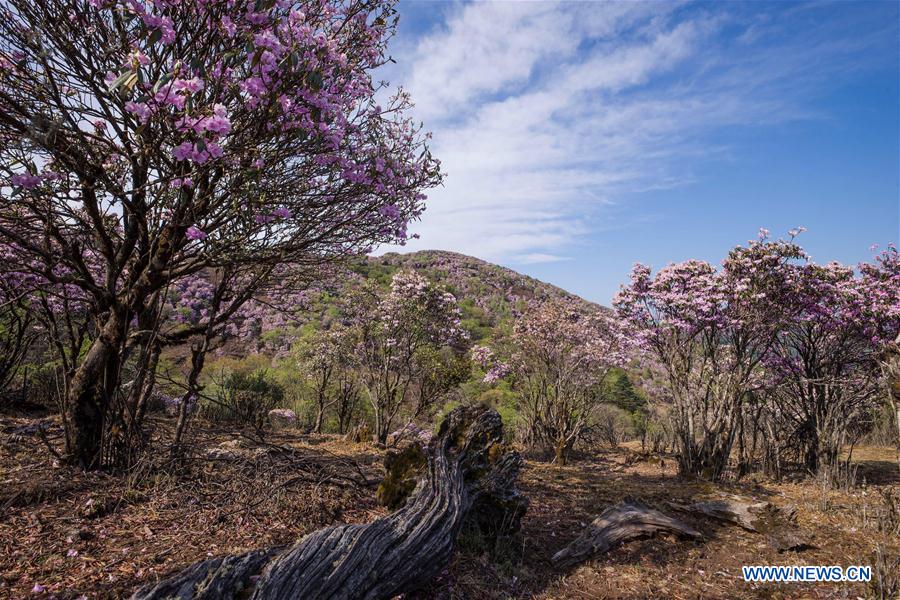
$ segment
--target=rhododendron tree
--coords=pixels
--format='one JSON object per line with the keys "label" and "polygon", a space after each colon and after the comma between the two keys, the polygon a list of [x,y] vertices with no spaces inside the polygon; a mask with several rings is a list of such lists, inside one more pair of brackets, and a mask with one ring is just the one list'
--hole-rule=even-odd
{"label": "rhododendron tree", "polygon": [[[232,341],[241,342],[241,350],[254,352],[267,351],[278,357],[288,356],[293,339],[289,330],[300,324],[303,311],[309,307],[306,289],[310,275],[281,268],[267,285],[258,287],[253,296],[242,304],[215,332],[223,342]],[[195,326],[208,321],[217,285],[207,272],[179,279],[170,286],[168,296],[169,319],[172,323]],[[230,288],[243,289],[240,284],[226,283]],[[179,329],[176,324],[173,330]]]}
{"label": "rhododendron tree", "polygon": [[[316,0],[242,2],[231,0],[9,0],[0,10],[0,176],[5,203],[0,212],[0,235],[18,249],[20,265],[59,289],[71,287],[84,297],[93,326],[87,350],[69,374],[66,416],[69,458],[86,467],[99,467],[107,410],[119,386],[122,364],[132,355],[147,363],[158,344],[180,343],[227,321],[268,279],[279,263],[312,265],[334,256],[365,251],[375,244],[404,242],[407,222],[422,212],[423,190],[441,181],[420,129],[404,115],[410,100],[403,92],[379,105],[370,72],[386,61],[385,47],[397,23],[392,1]],[[230,278],[232,287],[213,316],[166,336],[157,335],[160,308],[167,289],[178,280],[203,271],[219,282]]]}
{"label": "rhododendron tree", "polygon": [[352,324],[357,338],[353,359],[368,397],[374,419],[374,440],[384,444],[402,412],[409,422],[422,415],[437,398],[460,380],[456,376],[440,377],[435,375],[452,371],[456,352],[462,354],[468,336],[460,326],[460,313],[454,296],[439,289],[423,277],[410,271],[399,271],[392,279],[389,292],[382,296],[377,288],[366,284],[347,301],[351,308]]}
{"label": "rhododendron tree", "polygon": [[313,398],[316,409],[313,431],[321,434],[326,410],[347,398],[345,386],[347,382],[343,376],[350,367],[350,355],[352,351],[352,334],[341,326],[327,331],[319,331],[301,342],[298,351],[300,368],[312,382]]}
{"label": "rhododendron tree", "polygon": [[744,430],[744,420],[749,418],[755,447],[758,432],[762,433],[767,468],[777,472],[782,459],[797,459],[808,471],[834,476],[841,448],[864,432],[879,396],[879,356],[900,330],[900,273],[896,251],[892,246],[872,263],[860,265],[858,271],[838,263],[814,264],[794,240],[801,229],[791,231],[789,240],[770,241],[764,230],[759,240],[734,248],[718,270],[701,261],[689,261],[664,268],[654,277],[642,264],[634,267],[631,284],[624,287],[614,302],[620,313],[638,328],[642,345],[665,371],[683,472],[718,478],[726,466],[734,443]]}
{"label": "rhododendron tree", "polygon": [[793,267],[793,284],[789,301],[791,316],[779,328],[773,350],[766,363],[776,383],[771,394],[776,404],[771,410],[781,422],[782,443],[786,450],[796,450],[803,465],[811,472],[833,477],[838,466],[838,458],[842,448],[864,432],[881,396],[879,360],[882,350],[900,333],[900,269],[896,251],[892,246],[872,263],[859,265],[859,277],[854,269],[834,262],[826,265],[808,264]]}
{"label": "rhododendron tree", "polygon": [[514,353],[509,364],[516,389],[522,394],[521,409],[528,428],[529,442],[551,450],[556,464],[565,465],[573,447],[589,427],[593,411],[603,400],[598,388],[613,367],[622,366],[628,359],[629,345],[626,332],[616,318],[606,313],[586,314],[567,302],[557,301],[529,311],[516,322],[511,340]]}
{"label": "rhododendron tree", "polygon": [[673,404],[672,414],[679,445],[679,465],[681,472],[717,479],[722,475],[741,425],[744,404],[751,392],[763,389],[770,383],[762,362],[772,348],[779,325],[786,317],[795,273],[787,266],[806,259],[805,253],[794,241],[769,241],[768,232],[762,231],[759,240],[733,248],[719,270],[704,261],[692,260],[662,268],[654,277],[648,267],[637,264],[631,274],[631,282],[618,293],[613,303],[620,314],[637,329],[636,339],[665,369]]}
{"label": "rhododendron tree", "polygon": [[487,346],[475,345],[470,350],[472,362],[484,370],[485,374],[482,379],[482,383],[492,384],[506,377],[510,372],[510,368],[508,364],[497,357],[493,350]]}

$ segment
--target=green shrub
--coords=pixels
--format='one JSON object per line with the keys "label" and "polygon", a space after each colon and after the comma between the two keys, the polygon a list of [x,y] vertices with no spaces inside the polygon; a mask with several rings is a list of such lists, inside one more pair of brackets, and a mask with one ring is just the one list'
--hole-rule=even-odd
{"label": "green shrub", "polygon": [[279,406],[284,401],[284,388],[271,377],[268,369],[259,369],[250,373],[232,371],[219,386],[215,402],[204,402],[201,406],[201,416],[216,422],[226,422],[241,425],[249,425],[260,431],[265,428],[269,411]]}

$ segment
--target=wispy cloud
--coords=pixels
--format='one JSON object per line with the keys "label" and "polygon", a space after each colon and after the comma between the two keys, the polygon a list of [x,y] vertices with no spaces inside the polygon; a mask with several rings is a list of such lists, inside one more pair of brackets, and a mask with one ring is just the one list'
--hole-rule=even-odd
{"label": "wispy cloud", "polygon": [[839,39],[818,28],[786,40],[771,15],[726,13],[671,3],[622,2],[608,3],[515,2],[461,4],[449,11],[445,23],[404,48],[392,78],[405,84],[417,103],[415,115],[434,131],[434,149],[448,175],[445,187],[432,191],[424,220],[411,228],[423,237],[409,247],[451,249],[510,264],[558,261],[589,232],[601,226],[605,209],[638,191],[682,185],[694,179],[692,165],[724,154],[728,148],[702,135],[723,126],[771,123],[817,116],[803,100],[810,90],[843,65],[866,41]]}

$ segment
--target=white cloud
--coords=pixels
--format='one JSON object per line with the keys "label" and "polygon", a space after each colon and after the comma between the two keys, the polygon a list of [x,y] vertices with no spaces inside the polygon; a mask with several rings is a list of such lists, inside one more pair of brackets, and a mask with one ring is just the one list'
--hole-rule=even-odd
{"label": "white cloud", "polygon": [[523,254],[512,258],[513,262],[520,264],[540,264],[558,262],[570,259],[567,257],[543,253],[529,253],[527,254]]}
{"label": "white cloud", "polygon": [[423,239],[412,241],[407,249],[435,248],[455,250],[493,261],[519,264],[564,260],[566,251],[596,226],[605,207],[632,192],[683,184],[694,179],[689,164],[722,153],[722,146],[704,143],[701,133],[723,125],[760,123],[808,116],[791,100],[822,71],[808,68],[829,54],[847,53],[826,39],[800,41],[795,52],[749,47],[753,40],[764,36],[768,20],[756,18],[742,25],[747,34],[736,42],[744,54],[733,56],[717,46],[722,28],[735,22],[700,10],[680,11],[677,4],[640,2],[588,3],[523,2],[495,3],[481,2],[456,6],[444,23],[396,57],[402,70],[393,75],[408,88],[417,104],[415,113],[434,133],[433,149],[447,175],[445,186],[431,192],[424,219],[410,228]]}

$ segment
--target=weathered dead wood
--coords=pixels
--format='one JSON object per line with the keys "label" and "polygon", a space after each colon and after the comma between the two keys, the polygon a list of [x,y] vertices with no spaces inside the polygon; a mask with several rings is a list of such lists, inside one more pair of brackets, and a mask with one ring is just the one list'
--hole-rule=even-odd
{"label": "weathered dead wood", "polygon": [[636,500],[629,499],[618,505],[607,508],[572,542],[552,557],[552,562],[561,567],[571,566],[598,554],[604,553],[619,544],[635,539],[663,532],[696,539],[702,538],[702,534],[683,522],[671,517]]}
{"label": "weathered dead wood", "polygon": [[367,524],[331,526],[311,533],[290,548],[264,550],[201,562],[160,583],[142,588],[131,597],[135,600],[174,598],[185,600],[244,598],[267,600],[295,598],[368,599],[385,599],[426,586],[448,563],[460,528],[475,506],[506,506],[522,515],[527,502],[514,487],[522,460],[517,454],[497,452],[502,442],[502,423],[496,411],[480,408],[457,408],[449,414],[428,449],[426,473],[402,508],[388,516]]}
{"label": "weathered dead wood", "polygon": [[730,499],[702,501],[687,505],[669,502],[671,507],[684,512],[708,517],[737,525],[748,531],[765,535],[770,546],[781,552],[792,550],[800,550],[811,547],[808,536],[796,527],[796,507],[790,506],[781,509],[769,502],[759,502],[749,499],[735,497]]}
{"label": "weathered dead wood", "polygon": [[213,558],[196,563],[174,576],[151,586],[141,588],[131,598],[147,598],[184,600],[193,599],[212,600],[218,598],[233,598],[247,590],[252,589],[254,576],[260,572],[269,560],[283,551],[283,546],[269,549],[256,550],[239,555]]}
{"label": "weathered dead wood", "polygon": [[762,519],[771,508],[771,504],[767,502],[757,502],[738,499],[726,500],[716,500],[702,501],[687,505],[671,502],[667,503],[672,507],[685,512],[697,514],[738,525],[747,531],[756,532],[760,531],[759,527],[763,525]]}

